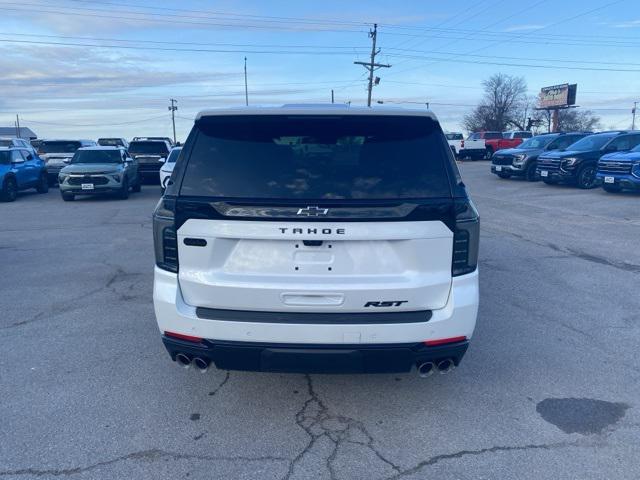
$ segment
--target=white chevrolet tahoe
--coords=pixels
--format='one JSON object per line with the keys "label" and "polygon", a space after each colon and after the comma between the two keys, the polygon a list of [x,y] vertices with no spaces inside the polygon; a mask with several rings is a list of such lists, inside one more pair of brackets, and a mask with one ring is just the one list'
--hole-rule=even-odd
{"label": "white chevrolet tahoe", "polygon": [[404,372],[416,366],[420,375],[450,371],[460,363],[475,328],[478,305],[478,270],[479,216],[465,189],[439,122],[430,111],[324,105],[287,105],[277,108],[249,108],[203,111],[198,115],[171,178],[153,216],[155,254],[154,307],[162,339],[173,361],[205,371],[213,363],[219,369],[288,372]]}

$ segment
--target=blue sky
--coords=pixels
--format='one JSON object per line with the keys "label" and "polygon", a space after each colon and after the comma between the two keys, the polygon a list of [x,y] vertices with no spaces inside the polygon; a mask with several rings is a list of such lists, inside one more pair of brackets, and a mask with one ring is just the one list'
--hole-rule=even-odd
{"label": "blue sky", "polygon": [[169,97],[178,99],[177,137],[184,139],[198,109],[244,105],[243,60],[247,55],[250,104],[329,101],[332,88],[337,102],[366,103],[365,70],[352,62],[369,58],[368,24],[379,23],[379,61],[393,66],[380,71],[381,82],[374,90],[374,100],[420,107],[428,101],[447,130],[459,130],[462,117],[481,97],[481,81],[496,72],[525,76],[532,97],[544,86],[578,82],[578,104],[598,113],[605,128],[629,128],[632,103],[640,100],[640,3],[636,0],[555,0],[347,1],[325,0],[321,2],[267,1],[180,1],[108,0],[100,3],[87,0],[0,0],[3,13],[0,23],[0,125],[13,125],[16,114],[41,137],[82,137],[152,135],[169,135],[172,130],[167,106]]}

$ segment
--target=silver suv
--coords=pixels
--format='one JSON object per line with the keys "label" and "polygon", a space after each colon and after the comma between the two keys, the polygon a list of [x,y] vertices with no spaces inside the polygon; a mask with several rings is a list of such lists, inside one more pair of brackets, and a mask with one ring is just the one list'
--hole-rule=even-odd
{"label": "silver suv", "polygon": [[58,178],[62,198],[66,201],[73,201],[76,195],[115,194],[122,199],[128,199],[129,191],[140,192],[141,188],[141,178],[138,171],[138,162],[132,159],[124,148],[118,147],[97,146],[78,149],[67,166],[60,171]]}

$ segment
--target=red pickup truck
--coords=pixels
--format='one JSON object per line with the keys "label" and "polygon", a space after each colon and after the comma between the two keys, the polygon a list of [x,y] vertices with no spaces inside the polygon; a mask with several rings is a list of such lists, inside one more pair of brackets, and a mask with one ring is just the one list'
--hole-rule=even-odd
{"label": "red pickup truck", "polygon": [[469,138],[470,140],[481,139],[485,140],[486,155],[485,158],[489,159],[497,151],[503,149],[514,148],[523,142],[524,140],[532,137],[532,133],[528,131],[519,131],[499,132],[485,131],[471,134]]}

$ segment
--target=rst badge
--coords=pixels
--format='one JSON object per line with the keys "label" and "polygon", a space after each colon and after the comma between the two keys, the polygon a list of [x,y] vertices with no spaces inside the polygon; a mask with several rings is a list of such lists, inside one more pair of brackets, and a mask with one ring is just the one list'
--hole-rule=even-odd
{"label": "rst badge", "polygon": [[366,307],[397,307],[404,303],[408,303],[408,301],[369,301],[363,306]]}

